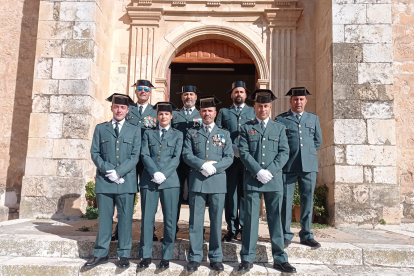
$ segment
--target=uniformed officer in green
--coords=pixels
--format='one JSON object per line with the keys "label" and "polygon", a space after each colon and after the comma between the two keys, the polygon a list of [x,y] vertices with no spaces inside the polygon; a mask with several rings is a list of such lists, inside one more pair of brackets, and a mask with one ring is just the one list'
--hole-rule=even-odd
{"label": "uniformed officer in green", "polygon": [[229,242],[233,239],[236,239],[238,233],[242,233],[244,213],[243,177],[244,171],[244,166],[239,157],[238,141],[239,139],[241,126],[247,122],[256,118],[254,108],[249,106],[245,102],[249,90],[247,90],[246,85],[243,81],[237,81],[232,84],[232,88],[227,93],[231,94],[231,97],[234,103],[229,107],[220,109],[217,119],[217,126],[225,129],[229,131],[231,137],[233,150],[235,158],[233,164],[226,170],[227,182],[227,190],[225,202],[225,217],[227,224],[227,232],[221,240]]}
{"label": "uniformed officer in green", "polygon": [[158,267],[165,269],[169,267],[169,261],[173,255],[176,230],[176,223],[177,209],[179,197],[180,185],[176,169],[179,164],[183,143],[183,135],[180,131],[173,129],[170,125],[172,117],[172,112],[177,109],[171,102],[158,102],[154,107],[158,112],[157,117],[159,124],[156,128],[145,131],[142,141],[141,156],[144,166],[144,171],[139,185],[140,187],[142,218],[139,257],[143,258],[139,265],[142,268],[147,268],[151,262],[153,247],[153,231],[159,198],[161,202],[163,214],[164,232],[162,254],[162,259]]}
{"label": "uniformed officer in green", "polygon": [[[183,133],[183,137],[185,137],[189,129],[196,127],[201,125],[201,118],[199,112],[195,106],[197,99],[197,95],[202,93],[194,86],[190,85],[182,86],[182,90],[176,94],[181,94],[181,98],[183,102],[183,107],[181,110],[173,111],[172,126]],[[177,211],[177,221],[176,232],[179,232],[178,222],[180,215],[181,206],[184,194],[185,185],[188,181],[190,171],[190,167],[181,159],[177,171],[180,183],[180,193]]]}
{"label": "uniformed officer in green", "polygon": [[283,196],[283,187],[282,170],[289,157],[289,150],[288,143],[283,124],[273,121],[269,117],[272,106],[272,101],[276,99],[271,90],[263,89],[258,89],[248,97],[255,102],[254,107],[256,114],[256,119],[247,123],[242,126],[239,145],[240,158],[246,168],[244,174],[245,213],[242,240],[242,248],[240,252],[242,262],[239,267],[239,271],[249,271],[255,259],[258,236],[260,205],[262,194],[264,198],[272,249],[272,253],[274,261],[273,267],[279,271],[286,272],[295,273],[297,270],[288,263],[288,258],[283,246],[283,233],[281,219],[281,212]]}
{"label": "uniformed officer in green", "polygon": [[276,119],[284,124],[289,143],[290,151],[289,159],[283,170],[284,184],[284,194],[282,212],[282,219],[284,235],[284,241],[285,247],[289,246],[294,235],[290,230],[292,214],[292,205],[295,187],[295,183],[298,182],[299,188],[301,214],[300,218],[301,226],[301,230],[299,234],[301,244],[316,248],[322,246],[318,242],[314,240],[314,236],[311,230],[311,224],[313,209],[313,198],[316,181],[316,174],[318,171],[318,165],[317,150],[322,146],[322,134],[318,116],[312,113],[304,111],[307,101],[307,95],[311,95],[305,87],[294,87],[285,95],[290,97],[291,110],[277,116]]}
{"label": "uniformed officer in green", "polygon": [[200,112],[202,120],[202,126],[188,130],[184,144],[183,159],[191,168],[189,178],[189,194],[190,216],[189,224],[190,246],[187,270],[192,273],[197,270],[203,257],[203,232],[204,218],[206,203],[209,207],[210,227],[210,236],[208,257],[210,261],[210,267],[215,270],[220,271],[224,270],[222,262],[223,255],[221,244],[221,234],[222,216],[224,205],[226,189],[226,174],[225,170],[232,164],[234,155],[232,148],[232,142],[228,131],[217,127],[214,122],[217,113],[216,106],[221,102],[213,96],[206,96],[200,98]]}
{"label": "uniformed officer in green", "polygon": [[119,268],[128,268],[132,242],[132,217],[133,213],[134,197],[137,192],[137,186],[136,165],[139,159],[141,144],[141,136],[140,129],[125,121],[125,117],[129,110],[128,106],[132,100],[129,96],[120,94],[114,94],[106,100],[113,102],[111,108],[113,115],[113,120],[97,125],[94,132],[91,149],[91,156],[93,161],[97,168],[95,190],[99,212],[99,227],[94,249],[94,257],[85,263],[85,267],[91,267],[108,262],[108,254],[112,230],[114,207],[116,205],[118,211],[119,233],[117,252],[120,259],[119,264]]}

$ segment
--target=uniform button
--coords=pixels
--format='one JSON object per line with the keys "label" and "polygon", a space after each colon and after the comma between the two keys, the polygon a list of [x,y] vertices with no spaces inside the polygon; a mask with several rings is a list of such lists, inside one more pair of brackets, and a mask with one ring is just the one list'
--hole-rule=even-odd
{"label": "uniform button", "polygon": [[240,128],[239,131],[240,132],[241,132]]}
{"label": "uniform button", "polygon": [[303,146],[303,144],[300,145]]}
{"label": "uniform button", "polygon": [[300,127],[301,127],[301,125],[297,125]]}
{"label": "uniform button", "polygon": [[205,149],[208,150],[209,150],[209,148]]}
{"label": "uniform button", "polygon": [[253,141],[253,139],[250,140]]}
{"label": "uniform button", "polygon": [[190,123],[188,121],[185,123]]}
{"label": "uniform button", "polygon": [[262,147],[265,148],[265,146]]}
{"label": "uniform button", "polygon": [[302,133],[302,131],[299,131],[299,133]]}
{"label": "uniform button", "polygon": [[241,117],[239,117],[239,120],[241,120]]}
{"label": "uniform button", "polygon": [[206,142],[209,143],[209,141]]}
{"label": "uniform button", "polygon": [[274,140],[277,141],[277,139]]}
{"label": "uniform button", "polygon": [[156,163],[159,164],[159,162]]}
{"label": "uniform button", "polygon": [[116,165],[119,166],[119,164]]}
{"label": "uniform button", "polygon": [[138,122],[141,123],[141,121]]}
{"label": "uniform button", "polygon": [[161,153],[161,151],[158,152]]}
{"label": "uniform button", "polygon": [[299,138],[302,140],[302,137]]}
{"label": "uniform button", "polygon": [[262,156],[265,156],[265,154],[262,154]]}
{"label": "uniform button", "polygon": [[119,143],[119,141],[116,142]]}
{"label": "uniform button", "polygon": [[276,173],[275,175],[277,175]]}
{"label": "uniform button", "polygon": [[238,125],[241,126],[241,124]]}
{"label": "uniform button", "polygon": [[188,130],[188,128],[185,129]]}
{"label": "uniform button", "polygon": [[105,142],[103,139],[102,142]]}
{"label": "uniform button", "polygon": [[248,170],[247,167],[246,170]]}
{"label": "uniform button", "polygon": [[206,158],[208,158],[208,155],[206,155]]}
{"label": "uniform button", "polygon": [[116,156],[117,160],[119,157],[120,156]]}
{"label": "uniform button", "polygon": [[263,140],[266,140],[266,138],[263,138]]}
{"label": "uniform button", "polygon": [[237,137],[240,138],[240,136]]}
{"label": "uniform button", "polygon": [[158,146],[161,147],[162,147],[162,145]]}
{"label": "uniform button", "polygon": [[262,162],[262,166],[263,165],[266,163]]}
{"label": "uniform button", "polygon": [[116,150],[119,151],[118,147]]}

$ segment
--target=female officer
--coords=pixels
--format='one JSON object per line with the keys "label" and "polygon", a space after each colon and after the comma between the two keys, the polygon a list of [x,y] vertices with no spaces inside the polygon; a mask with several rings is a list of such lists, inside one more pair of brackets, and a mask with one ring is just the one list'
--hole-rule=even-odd
{"label": "female officer", "polygon": [[159,199],[160,199],[163,213],[164,229],[164,233],[162,255],[162,259],[159,265],[160,268],[169,268],[169,259],[172,259],[176,231],[177,209],[180,190],[180,184],[176,170],[179,165],[183,142],[183,136],[182,132],[172,128],[170,124],[172,117],[172,111],[177,109],[171,102],[159,102],[153,107],[157,112],[157,117],[159,124],[156,128],[152,129],[146,130],[143,136],[141,151],[141,159],[144,165],[143,175],[139,185],[141,189],[141,199],[142,219],[139,255],[142,260],[139,265],[140,268],[147,268],[151,262],[153,243],[153,236],[155,217]]}

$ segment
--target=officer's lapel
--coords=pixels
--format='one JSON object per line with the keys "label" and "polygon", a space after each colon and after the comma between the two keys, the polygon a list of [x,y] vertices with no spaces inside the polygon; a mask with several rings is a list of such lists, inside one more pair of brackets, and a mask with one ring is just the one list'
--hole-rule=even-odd
{"label": "officer's lapel", "polygon": [[290,109],[287,113],[289,115],[285,118],[288,119],[298,124],[299,124],[299,121],[298,120],[294,115]]}
{"label": "officer's lapel", "polygon": [[192,112],[189,117],[189,119],[197,118],[201,118],[200,117],[199,111],[195,108]]}
{"label": "officer's lapel", "polygon": [[261,134],[263,135],[263,131],[258,121],[256,120],[255,119],[255,123],[252,127],[256,130]]}
{"label": "officer's lapel", "polygon": [[107,131],[109,131],[116,139],[116,135],[112,124],[112,119],[111,122],[110,120],[106,126]]}
{"label": "officer's lapel", "polygon": [[176,113],[179,115],[186,120],[187,120],[186,116],[185,115],[184,108],[178,112]]}
{"label": "officer's lapel", "polygon": [[266,126],[265,130],[263,134],[265,136],[273,129],[274,121],[270,119],[269,120]]}
{"label": "officer's lapel", "polygon": [[164,139],[165,140],[167,141],[173,134],[173,131],[171,125],[169,129],[165,134]]}
{"label": "officer's lapel", "polygon": [[153,106],[150,104],[148,104],[144,111],[142,115],[143,118],[150,114],[153,109]]}
{"label": "officer's lapel", "polygon": [[130,125],[129,123],[125,121],[118,136],[118,138],[119,138],[126,133],[129,129]]}
{"label": "officer's lapel", "polygon": [[205,129],[203,125],[200,125],[202,126],[198,129],[197,133],[198,133],[206,137],[207,138],[208,138],[207,133],[206,135]]}
{"label": "officer's lapel", "polygon": [[303,111],[300,122],[301,123],[308,119],[309,116],[308,115],[306,111]]}
{"label": "officer's lapel", "polygon": [[250,105],[249,107],[246,103],[242,109],[241,113],[239,114],[241,115],[245,113],[247,113],[250,108]]}
{"label": "officer's lapel", "polygon": [[229,109],[229,111],[236,115],[238,118],[238,115],[239,117],[238,112],[235,107],[233,103],[232,105]]}
{"label": "officer's lapel", "polygon": [[210,137],[213,137],[216,133],[217,135],[218,129],[217,124],[216,126],[215,124],[210,134]]}
{"label": "officer's lapel", "polygon": [[136,117],[140,118],[141,116],[140,117],[139,112],[137,106],[138,105],[136,105],[128,107],[130,108],[130,113],[133,113]]}
{"label": "officer's lapel", "polygon": [[157,129],[153,130],[153,137],[160,143],[161,143],[160,132],[159,133],[159,129],[157,126]]}

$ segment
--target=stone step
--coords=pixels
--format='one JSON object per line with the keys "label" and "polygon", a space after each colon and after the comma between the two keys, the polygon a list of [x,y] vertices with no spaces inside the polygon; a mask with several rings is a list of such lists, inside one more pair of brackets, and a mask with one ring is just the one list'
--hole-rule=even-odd
{"label": "stone step", "polygon": [[[317,249],[313,249],[293,242],[286,250],[290,262],[300,264],[350,265],[367,265],[397,267],[414,267],[414,246],[410,245],[388,245],[349,243],[335,243],[323,242],[321,248]],[[14,235],[4,234],[0,236],[0,256],[19,257],[79,258],[89,258],[93,256],[93,250],[95,237],[91,236],[72,236],[61,237],[54,235]],[[222,243],[224,257],[223,262],[240,262],[240,256],[241,242]],[[270,243],[264,242],[258,242],[256,253],[257,253],[255,263],[273,263]],[[175,244],[173,254],[173,260],[186,261],[188,254],[190,245],[188,240],[178,239]],[[153,259],[158,260],[162,257],[162,242],[154,242],[153,255]],[[116,246],[117,242],[111,242],[109,254],[110,258],[117,258]],[[139,242],[133,241],[133,248],[131,254],[131,258],[138,258],[138,254]],[[204,244],[204,261],[207,261],[208,244]]]}
{"label": "stone step", "polygon": [[[120,269],[116,266],[117,260],[110,260],[110,262],[90,269],[86,269],[82,267],[86,259],[70,258],[18,257],[0,257],[0,275],[5,276],[66,276],[93,276],[126,275],[130,276],[135,275],[154,275],[163,276],[176,275],[185,276],[189,275],[200,276],[207,275],[211,276],[238,275],[255,275],[262,276],[267,275],[272,276],[281,275],[285,275],[274,269],[271,264],[265,263],[256,263],[249,273],[237,272],[238,263],[234,262],[224,263],[225,270],[221,273],[209,269],[209,263],[203,262],[196,273],[188,273],[185,268],[188,262],[182,261],[170,261],[170,269],[158,269],[156,265],[158,265],[159,261],[154,261],[149,268],[136,270],[139,260],[135,259],[131,259],[131,266],[127,269]],[[293,264],[297,270],[297,276],[305,276],[357,275],[372,276],[370,275],[387,276],[391,275],[410,276],[414,275],[414,269],[406,268],[391,268],[363,266],[344,266],[322,265],[298,264]]]}

